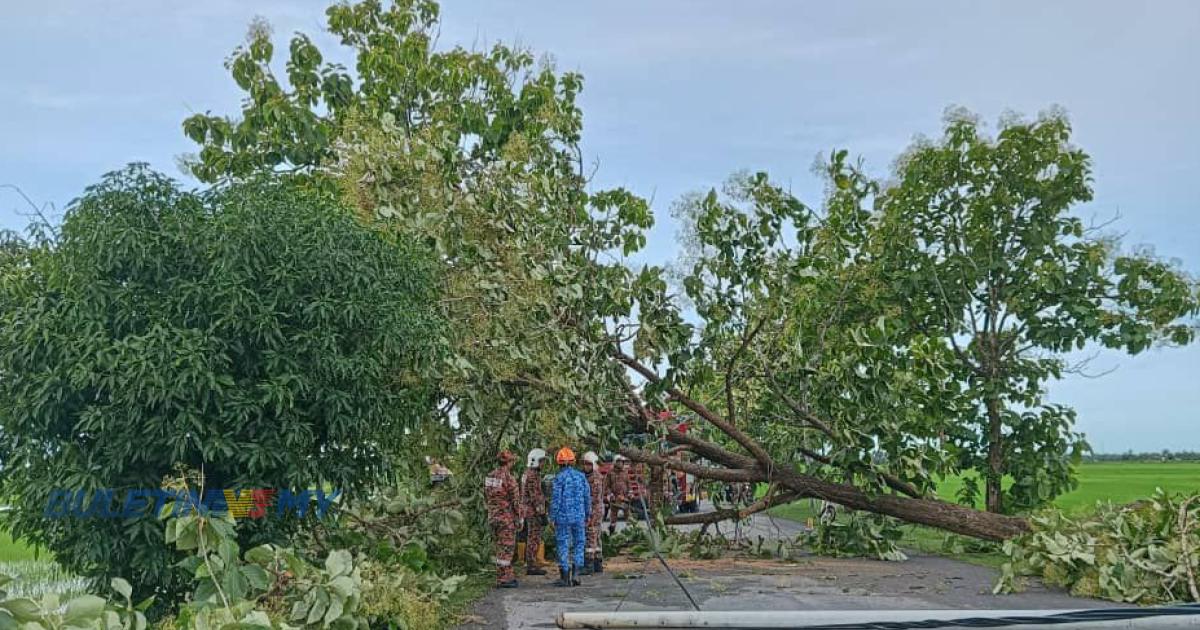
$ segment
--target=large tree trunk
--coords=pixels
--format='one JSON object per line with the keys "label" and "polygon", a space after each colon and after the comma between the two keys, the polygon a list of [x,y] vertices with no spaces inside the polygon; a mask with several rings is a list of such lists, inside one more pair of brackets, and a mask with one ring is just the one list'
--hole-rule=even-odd
{"label": "large tree trunk", "polygon": [[672,518],[667,522],[679,524],[712,522],[743,517],[771,506],[805,498],[817,498],[850,508],[894,517],[907,522],[921,524],[976,538],[1000,541],[1028,532],[1029,526],[1026,520],[1018,517],[986,512],[939,500],[887,494],[869,494],[850,484],[835,483],[775,466],[761,466],[740,455],[727,451],[716,445],[691,436],[670,432],[667,438],[674,442],[681,441],[699,445],[696,450],[704,450],[708,459],[728,467],[721,468],[668,459],[638,449],[624,448],[621,453],[633,460],[652,466],[664,466],[702,478],[741,482],[769,482],[777,484],[784,492],[776,498],[765,502],[761,500],[744,510],[727,510]]}
{"label": "large tree trunk", "polygon": [[995,396],[989,396],[986,401],[988,424],[988,455],[986,476],[986,508],[988,512],[999,514],[1003,511],[1002,485],[1004,464],[1002,422],[1000,407],[1000,402]]}
{"label": "large tree trunk", "polygon": [[835,503],[851,509],[860,510],[894,517],[909,522],[925,525],[976,538],[1000,541],[1028,532],[1029,526],[1026,520],[1018,517],[985,512],[935,499],[909,497],[894,495],[870,495],[851,485],[834,483],[788,471],[776,471],[772,477],[781,485],[802,497],[814,497]]}
{"label": "large tree trunk", "polygon": [[[711,516],[697,515],[673,521],[696,523],[743,517],[750,513],[764,509],[777,502],[808,498],[819,498],[851,509],[872,512],[985,540],[1005,540],[1029,531],[1029,523],[1022,518],[978,510],[934,499],[890,494],[870,494],[849,483],[836,483],[794,471],[790,465],[777,464],[758,442],[722,417],[675,387],[664,387],[668,398],[688,408],[747,452],[742,454],[691,433],[685,434],[665,426],[656,426],[653,418],[631,385],[625,381],[631,423],[641,431],[657,430],[672,443],[684,447],[716,465],[705,465],[664,457],[656,453],[633,448],[622,448],[619,452],[634,461],[689,473],[699,478],[735,482],[766,482],[775,484],[782,492],[777,498],[756,502],[751,509],[718,511]],[[651,382],[663,383],[656,372],[620,350],[614,350],[613,357]],[[887,483],[895,491],[902,492],[910,485]]]}

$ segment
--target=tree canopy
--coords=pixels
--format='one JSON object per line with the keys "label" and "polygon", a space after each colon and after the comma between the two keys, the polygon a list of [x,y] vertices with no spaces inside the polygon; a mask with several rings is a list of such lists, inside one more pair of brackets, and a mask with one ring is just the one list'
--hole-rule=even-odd
{"label": "tree canopy", "polygon": [[[1062,376],[1069,365],[1065,354],[1093,343],[1135,354],[1156,343],[1185,344],[1194,339],[1193,317],[1199,309],[1194,281],[1173,265],[1147,254],[1122,252],[1118,240],[1085,223],[1075,209],[1092,198],[1090,157],[1070,142],[1071,127],[1063,114],[1052,112],[1032,122],[1009,121],[990,139],[972,116],[951,116],[941,141],[916,145],[900,160],[894,183],[879,198],[882,216],[877,233],[886,256],[882,268],[904,325],[940,339],[955,352],[955,378],[964,385],[963,412],[949,429],[947,444],[959,458],[959,468],[979,471],[986,482],[988,510],[999,511],[1006,505],[1016,511],[1040,506],[1074,486],[1071,468],[1086,446],[1081,435],[1072,432],[1075,410],[1046,400],[1046,383]],[[1015,483],[1002,495],[1002,478],[1011,474]]]}
{"label": "tree canopy", "polygon": [[[437,310],[438,272],[426,248],[360,225],[332,196],[282,182],[248,182],[194,194],[140,165],[104,177],[69,208],[56,240],[29,249],[25,264],[5,267],[0,292],[0,460],[5,462],[3,493],[18,502],[7,523],[14,533],[49,549],[65,568],[92,577],[126,576],[144,587],[173,585],[172,560],[155,513],[134,520],[43,517],[52,490],[156,489],[179,468],[202,472],[208,488],[336,488],[351,493],[387,470],[397,443],[434,409],[426,373],[439,357],[444,327]],[[296,524],[272,519],[277,534]]]}

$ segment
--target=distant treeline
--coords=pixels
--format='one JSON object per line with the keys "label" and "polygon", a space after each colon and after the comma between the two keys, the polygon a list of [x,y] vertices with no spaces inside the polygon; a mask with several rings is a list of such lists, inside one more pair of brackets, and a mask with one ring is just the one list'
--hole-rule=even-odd
{"label": "distant treeline", "polygon": [[1171,451],[1166,449],[1156,452],[1135,452],[1131,450],[1121,453],[1095,453],[1083,456],[1084,461],[1089,462],[1140,461],[1200,461],[1200,451]]}

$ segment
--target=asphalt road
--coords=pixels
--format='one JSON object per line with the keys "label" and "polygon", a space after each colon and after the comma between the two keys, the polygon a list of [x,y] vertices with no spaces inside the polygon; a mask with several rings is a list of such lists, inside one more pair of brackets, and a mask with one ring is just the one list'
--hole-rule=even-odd
{"label": "asphalt road", "polygon": [[[877,610],[902,609],[1055,609],[1112,606],[1107,602],[1077,598],[1036,585],[1021,594],[1000,596],[990,594],[997,574],[995,570],[935,556],[918,556],[901,563],[858,559],[834,559],[811,556],[788,563],[768,560],[670,560],[670,565],[704,610]],[[604,575],[584,577],[582,587],[562,588],[552,586],[558,575],[554,567],[547,567],[553,575],[521,578],[521,588],[493,591],[476,605],[473,617],[459,630],[555,628],[554,619],[562,611],[665,610],[687,610],[691,608],[683,592],[657,562],[618,558],[607,565]],[[751,539],[795,536],[802,526],[789,520],[756,517],[739,532]],[[726,524],[722,533],[735,534]]]}

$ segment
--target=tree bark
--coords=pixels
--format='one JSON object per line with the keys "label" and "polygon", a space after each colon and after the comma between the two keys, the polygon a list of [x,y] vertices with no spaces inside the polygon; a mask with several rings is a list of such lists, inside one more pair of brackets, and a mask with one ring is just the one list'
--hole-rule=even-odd
{"label": "tree bark", "polygon": [[988,512],[998,514],[1003,512],[1003,502],[1002,487],[1004,458],[1003,451],[1002,417],[1000,410],[1000,401],[994,396],[988,396],[985,401],[987,410],[989,442],[986,481],[986,508]]}
{"label": "tree bark", "polygon": [[772,479],[783,487],[794,492],[800,497],[813,497],[832,502],[850,509],[861,510],[894,517],[909,522],[925,525],[968,536],[987,540],[1000,541],[1029,532],[1029,524],[1024,518],[986,512],[939,500],[892,495],[870,495],[851,485],[834,483],[788,471],[775,471]]}
{"label": "tree bark", "polygon": [[[817,498],[852,509],[866,511],[981,539],[1000,541],[1028,532],[1030,524],[1023,518],[978,510],[934,499],[886,494],[869,494],[849,483],[836,483],[793,471],[789,466],[779,466],[758,442],[697,401],[674,387],[667,387],[666,392],[672,399],[690,409],[745,450],[750,456],[733,452],[720,445],[693,435],[665,428],[666,438],[674,444],[691,446],[691,451],[720,466],[707,466],[662,457],[657,454],[627,447],[619,451],[629,459],[649,465],[686,472],[701,478],[729,481],[766,482],[777,484],[784,495],[796,499]],[[613,357],[651,382],[661,382],[655,371],[616,349]],[[634,424],[647,422],[648,415],[635,391],[626,383]],[[706,522],[742,517],[740,511],[726,509],[715,516],[696,516],[675,522]],[[998,400],[995,417],[999,419]]]}
{"label": "tree bark", "polygon": [[[742,469],[715,468],[667,459],[636,449],[624,448],[619,452],[632,460],[655,466],[661,465],[671,469],[681,470],[702,478],[730,481],[777,483],[785,493],[786,502],[804,498],[817,498],[849,508],[890,516],[909,522],[925,525],[980,539],[1000,541],[1028,532],[1030,527],[1024,518],[986,512],[939,500],[883,494],[873,496],[852,485],[831,482],[807,475],[773,467],[769,475],[764,468]],[[746,516],[735,510],[723,510],[712,513],[675,518],[668,522],[678,524],[711,522]],[[779,503],[774,503],[747,513],[752,513]]]}

